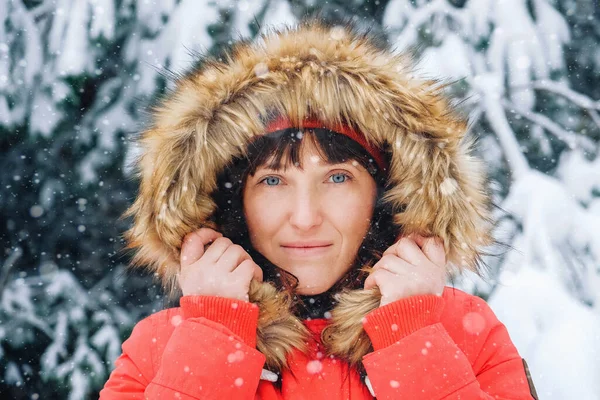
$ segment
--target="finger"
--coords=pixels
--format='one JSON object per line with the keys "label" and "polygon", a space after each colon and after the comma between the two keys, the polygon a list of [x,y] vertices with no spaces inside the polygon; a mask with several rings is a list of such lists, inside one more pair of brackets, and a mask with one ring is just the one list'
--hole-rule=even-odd
{"label": "finger", "polygon": [[374,272],[369,275],[365,281],[364,288],[366,290],[376,287],[380,287],[383,278],[387,275],[391,274],[390,272],[382,269],[379,270]]}
{"label": "finger", "polygon": [[397,248],[403,238],[409,238],[416,234],[412,233],[408,235],[404,234],[400,234],[397,238],[395,242],[384,251],[383,255],[390,254],[397,255]]}
{"label": "finger", "polygon": [[222,234],[209,228],[201,228],[200,230],[194,231],[187,234],[183,239],[180,254],[180,263],[181,267],[185,267],[195,262],[203,256],[205,249],[205,245],[213,241],[222,236]]}
{"label": "finger", "polygon": [[377,286],[376,280],[375,275],[374,277],[375,272],[372,272],[365,280],[364,285],[364,289],[367,290]]}
{"label": "finger", "polygon": [[246,260],[241,263],[236,269],[233,273],[235,273],[241,267],[242,272],[238,272],[245,277],[251,276],[249,277],[260,282],[264,281],[263,280],[263,271],[254,261],[250,259],[251,260]]}
{"label": "finger", "polygon": [[419,235],[415,235],[414,239],[416,243],[420,246],[423,252],[432,263],[439,266],[445,266],[446,262],[446,258],[444,246],[442,239],[438,237],[434,236],[430,237],[426,237]]}
{"label": "finger", "polygon": [[378,269],[386,270],[397,275],[406,275],[404,274],[412,275],[419,272],[419,268],[415,268],[415,266],[402,259],[398,257],[392,256],[386,256],[385,260],[381,263]]}
{"label": "finger", "polygon": [[233,244],[231,240],[225,237],[220,237],[215,240],[206,251],[204,257],[208,262],[216,263],[226,250]]}
{"label": "finger", "polygon": [[261,268],[256,264],[255,263],[253,278],[254,279],[260,282],[263,282],[263,272]]}
{"label": "finger", "polygon": [[395,254],[397,256],[414,265],[421,265],[422,263],[429,262],[429,260],[415,241],[411,236],[401,238],[397,243],[386,250],[383,254]]}
{"label": "finger", "polygon": [[401,238],[399,238],[397,242],[396,242],[390,246],[383,252],[382,256],[389,255],[396,255],[396,247],[398,244]]}
{"label": "finger", "polygon": [[222,254],[217,261],[217,264],[229,272],[233,271],[237,267],[245,260],[251,260],[250,255],[240,246],[235,244],[231,244]]}
{"label": "finger", "polygon": [[249,286],[250,282],[254,276],[255,272],[255,268],[257,265],[250,259],[248,259],[239,264],[231,273],[232,278],[241,281],[245,283]]}
{"label": "finger", "polygon": [[206,246],[208,244],[214,241],[218,238],[224,236],[219,232],[210,228],[202,228],[194,232],[201,238],[203,244]]}
{"label": "finger", "polygon": [[378,262],[372,267],[372,271],[375,271],[381,268],[384,268],[384,265],[390,263],[394,262],[394,259],[400,259],[394,254],[389,254],[382,256]]}

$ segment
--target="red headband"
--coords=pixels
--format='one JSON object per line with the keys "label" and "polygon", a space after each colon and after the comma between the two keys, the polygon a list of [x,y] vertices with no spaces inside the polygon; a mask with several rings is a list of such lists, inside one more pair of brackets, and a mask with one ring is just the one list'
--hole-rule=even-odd
{"label": "red headband", "polygon": [[[345,135],[362,146],[372,157],[377,164],[380,170],[383,171],[387,169],[387,165],[384,159],[382,152],[377,148],[372,146],[368,143],[363,135],[357,132],[349,126],[345,124],[327,125],[316,119],[305,119],[303,122],[303,128],[324,128]],[[294,127],[290,120],[280,116],[280,117],[272,121],[267,125],[266,130],[267,134],[275,131]]]}

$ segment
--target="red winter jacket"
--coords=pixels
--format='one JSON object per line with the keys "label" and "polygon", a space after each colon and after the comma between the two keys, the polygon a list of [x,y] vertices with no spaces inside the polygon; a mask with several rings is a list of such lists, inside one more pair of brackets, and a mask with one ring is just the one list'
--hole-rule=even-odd
{"label": "red winter jacket", "polygon": [[[130,337],[123,345],[123,353],[115,362],[116,366],[100,395],[101,400],[124,399],[310,399],[373,399],[370,391],[355,370],[349,370],[348,365],[336,358],[327,357],[321,350],[320,333],[327,324],[326,319],[306,320],[306,324],[316,339],[308,356],[297,351],[289,359],[289,370],[283,371],[280,391],[269,381],[260,379],[265,357],[255,349],[258,308],[253,304],[225,298],[204,296],[183,296],[180,307],[169,309],[153,314],[136,325]],[[364,327],[375,349],[362,359],[376,399],[533,399],[523,361],[510,339],[506,329],[483,300],[447,286],[442,296],[424,295],[402,299],[379,308],[367,315]]]}

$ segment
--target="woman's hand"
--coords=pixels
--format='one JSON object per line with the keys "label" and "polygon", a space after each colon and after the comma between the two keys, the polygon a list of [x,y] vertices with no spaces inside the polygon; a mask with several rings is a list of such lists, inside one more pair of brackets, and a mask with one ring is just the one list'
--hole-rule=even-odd
{"label": "woman's hand", "polygon": [[[241,246],[234,244],[220,233],[208,228],[202,228],[190,233],[184,238],[180,255],[180,272],[178,276],[178,281],[184,295],[200,295],[224,297],[248,301],[249,299],[248,293],[251,279],[263,280],[262,271],[249,255]],[[211,244],[206,250],[204,247]]]}
{"label": "woman's hand", "polygon": [[446,282],[446,258],[443,244],[440,238],[434,237],[426,238],[417,234],[413,234],[402,238],[384,252],[382,258],[374,265],[373,270],[365,281],[364,289],[368,289],[378,286],[382,296],[380,307],[400,299],[415,295],[430,294],[441,296]]}

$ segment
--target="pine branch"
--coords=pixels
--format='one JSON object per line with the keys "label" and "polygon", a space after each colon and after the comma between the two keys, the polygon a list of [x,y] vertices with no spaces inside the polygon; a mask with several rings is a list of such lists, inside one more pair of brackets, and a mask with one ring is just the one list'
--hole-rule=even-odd
{"label": "pine branch", "polygon": [[587,96],[573,90],[566,86],[555,81],[547,80],[541,80],[539,81],[535,81],[527,85],[519,85],[511,87],[511,90],[516,91],[533,88],[540,90],[545,90],[562,96],[583,109],[586,110],[590,117],[600,130],[600,115],[597,110],[600,110],[600,101],[594,100]]}
{"label": "pine branch", "polygon": [[598,127],[600,130],[600,115],[594,110],[588,109],[587,111],[594,122]]}
{"label": "pine branch", "polygon": [[483,101],[482,105],[485,111],[487,119],[498,138],[504,151],[506,160],[510,167],[514,175],[519,176],[527,172],[530,168],[527,159],[523,154],[515,135],[510,126],[505,114],[504,109],[500,101],[491,93],[483,94]]}
{"label": "pine branch", "polygon": [[530,111],[525,111],[521,110],[511,102],[505,99],[501,101],[504,108],[525,118],[540,126],[560,140],[567,144],[572,149],[580,147],[587,151],[594,152],[596,147],[593,141],[584,136],[573,133],[575,132],[568,131],[544,115]]}
{"label": "pine branch", "polygon": [[38,318],[36,315],[22,312],[21,311],[15,312],[11,310],[5,310],[6,314],[10,317],[8,322],[14,322],[18,320],[23,321],[28,324],[36,328],[40,331],[44,333],[47,337],[51,339],[54,337],[53,332],[49,325],[42,319]]}
{"label": "pine branch", "polygon": [[431,19],[433,15],[440,14],[446,17],[451,16],[456,20],[460,20],[460,15],[454,8],[449,6],[446,0],[435,0],[430,3],[428,3],[422,7],[415,9],[409,17],[401,31],[399,36],[396,41],[396,46],[401,49],[403,49],[413,43],[417,42],[418,31],[421,26]]}
{"label": "pine branch", "polygon": [[56,8],[56,3],[47,1],[30,10],[29,12],[35,21],[37,22],[41,19],[46,17],[54,12]]}
{"label": "pine branch", "polygon": [[600,128],[600,116],[596,110],[600,110],[600,101],[596,101],[557,82],[548,80],[543,80],[539,81],[534,81],[532,85],[533,88],[552,92],[560,95],[566,98],[575,104],[586,110],[598,128]]}
{"label": "pine branch", "polygon": [[0,299],[6,286],[10,272],[14,266],[17,260],[22,256],[23,252],[20,247],[16,247],[6,260],[4,262],[2,268],[0,272]]}
{"label": "pine branch", "polygon": [[545,80],[541,80],[532,82],[531,86],[536,89],[545,90],[561,95],[582,108],[589,110],[600,110],[600,101],[596,101],[587,96],[586,96],[571,89],[566,86],[555,81]]}

